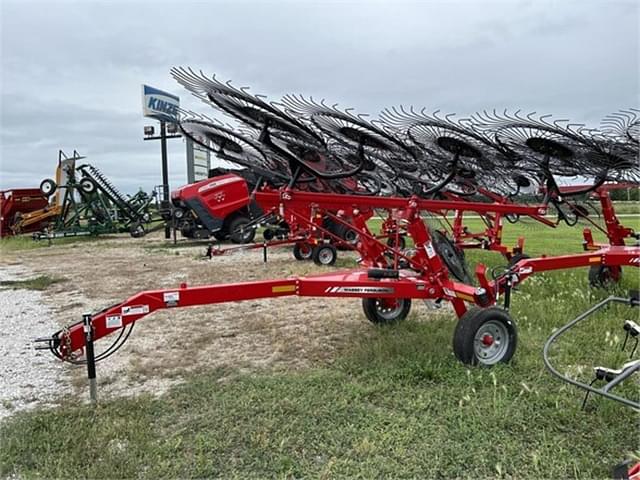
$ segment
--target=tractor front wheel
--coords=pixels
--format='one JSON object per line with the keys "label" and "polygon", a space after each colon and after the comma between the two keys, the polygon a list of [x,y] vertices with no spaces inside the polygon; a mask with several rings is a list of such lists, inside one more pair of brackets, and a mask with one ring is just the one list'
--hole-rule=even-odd
{"label": "tractor front wheel", "polygon": [[392,324],[404,320],[407,316],[411,307],[411,299],[379,298],[363,298],[362,301],[363,310],[368,320],[375,324]]}
{"label": "tractor front wheel", "polygon": [[514,354],[517,344],[517,330],[514,322],[506,310],[496,307],[484,308],[472,307],[459,320],[455,329],[453,340],[453,348],[456,358],[465,364],[491,366],[498,363],[508,363]]}

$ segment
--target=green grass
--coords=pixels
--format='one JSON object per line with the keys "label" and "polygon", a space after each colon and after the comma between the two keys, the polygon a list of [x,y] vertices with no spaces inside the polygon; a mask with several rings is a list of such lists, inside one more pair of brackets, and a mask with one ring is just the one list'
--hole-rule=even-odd
{"label": "green grass", "polygon": [[[189,375],[184,384],[157,398],[146,396],[102,402],[95,411],[72,398],[58,408],[19,414],[0,425],[0,476],[11,475],[82,478],[232,477],[239,478],[307,477],[536,478],[608,478],[612,466],[637,449],[637,414],[604,399],[591,397],[586,411],[581,411],[582,392],[549,376],[540,358],[543,344],[552,331],[609,293],[588,288],[586,268],[534,276],[521,285],[514,298],[511,312],[519,328],[519,347],[513,363],[492,368],[468,368],[456,361],[450,350],[455,320],[451,313],[421,319],[414,311],[405,322],[392,328],[372,328],[372,335],[351,338],[351,347],[333,362],[300,372],[240,374],[231,367]],[[618,366],[628,355],[620,351],[623,320],[638,315],[624,306],[614,306],[583,324],[552,351],[554,364],[588,382],[593,365]],[[519,232],[527,236],[527,251],[534,254],[580,251],[580,228],[552,230],[521,226],[507,227],[504,241],[514,241]],[[481,260],[495,266],[505,262],[495,253],[471,251],[466,256],[472,263]],[[638,285],[637,269],[627,269],[618,294]],[[637,385],[626,384],[619,392],[638,399]],[[295,313],[295,298],[288,301]]]}
{"label": "green grass", "polygon": [[86,242],[112,239],[117,237],[107,235],[97,236],[85,236],[65,237],[54,239],[49,243],[47,239],[41,240],[35,240],[29,235],[19,235],[0,239],[0,254],[5,253],[11,253],[42,248],[51,246],[70,245]]}
{"label": "green grass", "polygon": [[616,213],[621,214],[640,214],[640,201],[614,201],[614,206]]}
{"label": "green grass", "polygon": [[59,283],[64,281],[64,279],[48,276],[50,275],[41,275],[30,279],[22,280],[8,280],[0,281],[0,288],[21,289],[37,290],[42,291],[54,284]]}

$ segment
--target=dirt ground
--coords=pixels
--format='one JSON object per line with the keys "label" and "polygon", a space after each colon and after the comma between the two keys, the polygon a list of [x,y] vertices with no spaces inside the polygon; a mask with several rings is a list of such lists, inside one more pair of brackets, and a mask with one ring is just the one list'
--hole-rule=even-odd
{"label": "dirt ground", "polygon": [[[211,367],[233,367],[234,371],[269,369],[298,369],[329,362],[343,349],[372,331],[372,326],[364,318],[359,299],[331,299],[286,297],[159,311],[138,322],[127,344],[115,355],[98,364],[98,378],[101,395],[128,395],[143,392],[160,393],[181,380],[183,373]],[[192,285],[227,283],[261,279],[282,278],[326,271],[327,267],[319,267],[310,262],[295,261],[290,248],[270,249],[267,263],[262,263],[262,249],[242,251],[208,260],[203,258],[205,246],[190,246],[182,239],[180,248],[168,248],[160,233],[139,239],[122,236],[3,254],[0,265],[21,266],[34,276],[47,275],[65,280],[48,287],[43,297],[56,322],[63,326],[80,320],[83,312],[100,310],[143,290],[176,287],[183,282]],[[70,376],[72,393],[86,395],[85,368],[68,366],[76,371]],[[355,259],[353,252],[338,252],[341,259]],[[424,306],[418,304],[414,310],[421,316],[428,312]],[[99,342],[99,348],[107,348],[108,336]]]}

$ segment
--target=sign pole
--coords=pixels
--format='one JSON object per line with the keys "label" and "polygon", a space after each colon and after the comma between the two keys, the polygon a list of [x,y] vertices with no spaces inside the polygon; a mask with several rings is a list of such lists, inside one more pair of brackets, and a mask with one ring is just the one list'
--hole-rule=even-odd
{"label": "sign pole", "polygon": [[[162,208],[167,211],[170,210],[169,188],[168,171],[167,145],[166,126],[165,121],[160,121],[162,168],[162,173],[163,203]],[[165,222],[165,239],[171,239],[171,227],[169,222]]]}
{"label": "sign pole", "polygon": [[[179,97],[164,91],[146,85],[142,85],[142,102],[143,116],[155,119],[160,122],[160,136],[154,136],[154,127],[150,126],[145,126],[144,131],[144,140],[161,140],[162,182],[161,202],[160,204],[161,214],[165,222],[165,239],[170,239],[173,222],[170,194],[168,172],[167,138],[178,138],[182,135],[177,134],[177,128],[175,124],[178,122],[179,112]],[[169,122],[169,128],[167,128],[167,122]],[[167,130],[171,133],[167,136]]]}

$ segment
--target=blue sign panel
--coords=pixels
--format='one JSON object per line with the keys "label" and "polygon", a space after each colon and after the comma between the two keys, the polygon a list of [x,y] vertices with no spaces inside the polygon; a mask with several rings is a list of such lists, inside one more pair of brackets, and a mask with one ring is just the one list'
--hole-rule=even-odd
{"label": "blue sign panel", "polygon": [[172,122],[176,121],[178,117],[179,101],[179,97],[147,85],[142,85],[143,116],[154,118],[161,121],[167,121]]}

